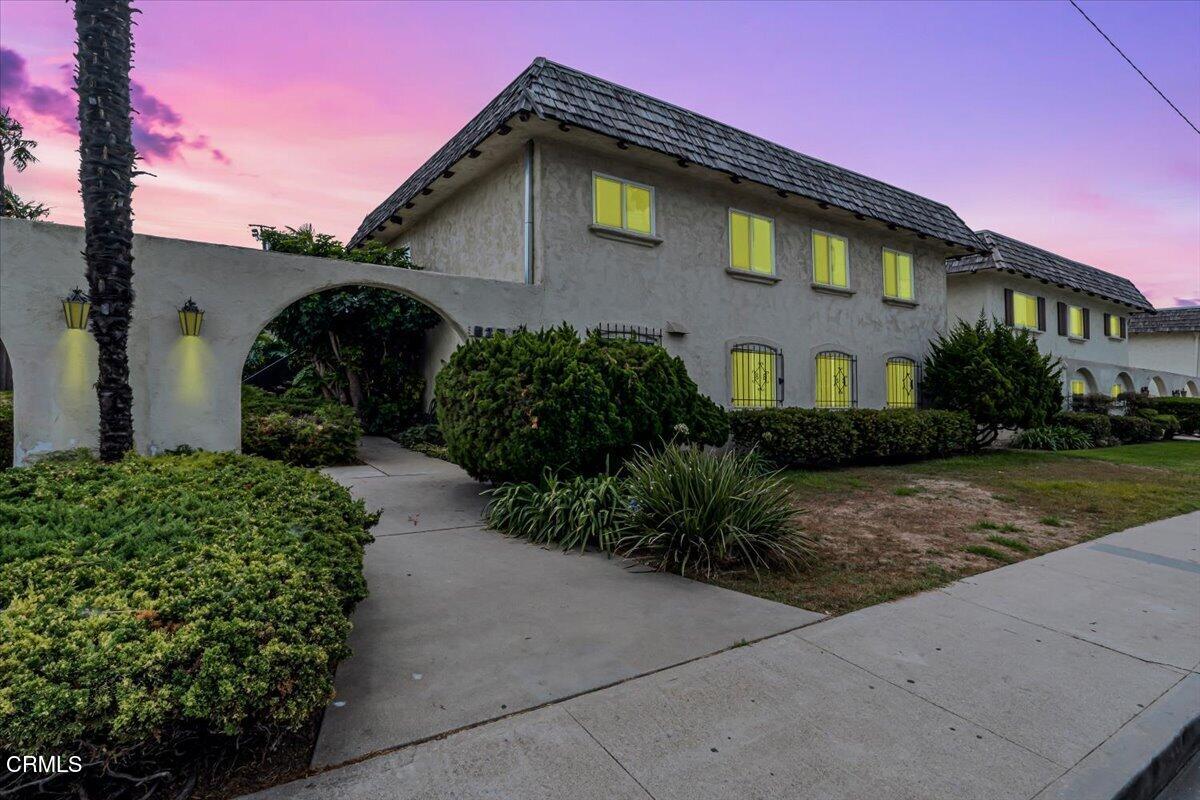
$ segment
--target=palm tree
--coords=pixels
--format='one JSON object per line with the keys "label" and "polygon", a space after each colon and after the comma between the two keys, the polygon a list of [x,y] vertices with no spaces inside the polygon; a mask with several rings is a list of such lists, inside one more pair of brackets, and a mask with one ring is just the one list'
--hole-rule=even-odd
{"label": "palm tree", "polygon": [[36,163],[37,159],[31,151],[38,146],[36,141],[24,138],[23,126],[9,114],[9,109],[0,109],[0,188],[3,194],[3,203],[0,209],[0,216],[5,216],[29,219],[38,219],[49,214],[49,209],[39,203],[22,201],[7,185],[4,180],[4,169],[9,159],[18,172],[23,172],[29,164]]}
{"label": "palm tree", "polygon": [[132,288],[132,224],[131,201],[135,153],[131,136],[130,75],[132,53],[131,8],[129,0],[75,0],[75,15],[78,41],[76,87],[79,98],[80,147],[80,180],[84,213],[86,273],[92,305],[91,328],[98,345],[99,452],[104,461],[118,460],[133,447],[132,392],[129,382],[127,343],[134,294]]}

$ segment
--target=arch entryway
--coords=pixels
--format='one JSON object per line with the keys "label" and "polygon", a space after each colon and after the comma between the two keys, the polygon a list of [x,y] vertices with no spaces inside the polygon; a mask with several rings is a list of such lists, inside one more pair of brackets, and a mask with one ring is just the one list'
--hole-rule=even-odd
{"label": "arch entryway", "polygon": [[1185,384],[1185,392],[1187,397],[1200,397],[1200,387],[1195,380],[1188,380]]}
{"label": "arch entryway", "polygon": [[1124,394],[1135,392],[1135,385],[1130,375],[1126,372],[1121,371],[1117,374],[1113,384],[1110,388],[1110,395],[1114,397]]}
{"label": "arch entryway", "polygon": [[1164,397],[1170,395],[1165,382],[1160,376],[1156,375],[1150,378],[1148,385],[1150,395],[1156,397]]}
{"label": "arch entryway", "polygon": [[1068,388],[1070,397],[1077,397],[1089,395],[1097,393],[1097,386],[1095,378],[1089,370],[1085,368],[1078,368],[1071,375]]}

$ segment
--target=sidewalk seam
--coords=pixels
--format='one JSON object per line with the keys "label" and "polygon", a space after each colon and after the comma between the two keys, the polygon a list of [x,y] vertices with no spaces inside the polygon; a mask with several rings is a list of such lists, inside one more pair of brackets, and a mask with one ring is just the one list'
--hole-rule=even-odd
{"label": "sidewalk seam", "polygon": [[599,741],[583,723],[564,705],[563,710],[620,768],[645,794],[651,800],[657,800],[654,796],[613,754],[603,743]]}

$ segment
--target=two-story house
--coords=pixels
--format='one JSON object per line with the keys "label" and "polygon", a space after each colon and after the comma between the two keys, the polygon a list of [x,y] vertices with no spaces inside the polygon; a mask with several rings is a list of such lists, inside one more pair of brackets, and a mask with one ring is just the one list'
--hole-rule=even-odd
{"label": "two-story house", "polygon": [[1153,318],[1154,308],[1130,280],[991,231],[977,231],[977,237],[987,245],[987,252],[947,260],[948,306],[950,320],[973,322],[984,316],[1032,332],[1041,351],[1062,359],[1065,395],[1145,391],[1151,394],[1169,394],[1196,376],[1143,368],[1132,359],[1130,342],[1131,318]]}
{"label": "two-story house", "polygon": [[[920,362],[933,335],[947,325],[946,258],[984,252],[974,234],[948,206],[799,153],[690,111],[539,58],[365,219],[349,246],[371,239],[410,249],[413,260],[430,270],[538,284],[544,305],[532,328],[566,321],[579,328],[638,326],[682,358],[703,392],[730,406],[915,406]],[[432,373],[452,350],[456,338],[445,326],[431,335]],[[492,324],[483,314],[472,327],[484,331]]]}

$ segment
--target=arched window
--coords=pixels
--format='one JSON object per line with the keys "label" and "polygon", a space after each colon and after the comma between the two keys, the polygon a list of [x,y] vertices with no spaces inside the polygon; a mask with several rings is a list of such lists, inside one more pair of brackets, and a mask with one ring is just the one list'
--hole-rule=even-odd
{"label": "arched window", "polygon": [[816,373],[815,406],[819,408],[849,408],[857,405],[856,360],[854,356],[838,351],[824,351],[816,355]]}
{"label": "arched window", "polygon": [[915,408],[918,404],[919,382],[919,371],[916,362],[912,359],[904,357],[891,357],[886,362],[887,408]]}
{"label": "arched window", "polygon": [[781,405],[783,401],[783,358],[782,351],[765,344],[748,343],[734,346],[730,352],[731,397],[733,407],[743,408],[770,407]]}

